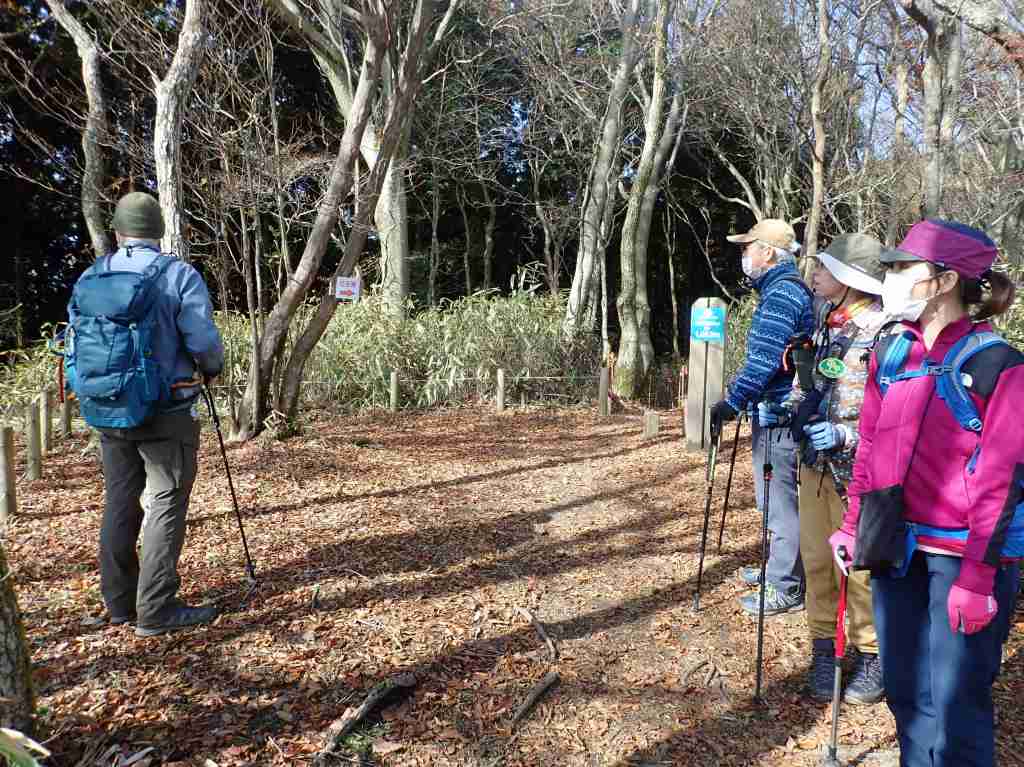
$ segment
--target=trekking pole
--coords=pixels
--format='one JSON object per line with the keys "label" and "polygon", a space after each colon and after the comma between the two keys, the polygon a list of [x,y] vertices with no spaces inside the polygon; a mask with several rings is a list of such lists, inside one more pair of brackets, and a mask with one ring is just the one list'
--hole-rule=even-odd
{"label": "trekking pole", "polygon": [[256,577],[254,564],[251,557],[235,491],[225,448],[219,417],[216,410],[213,398],[205,383],[201,383],[201,390],[215,427],[224,464],[234,509],[240,532],[245,556],[247,576],[249,584],[249,589],[244,597],[243,602],[259,585]]}
{"label": "trekking pole", "polygon": [[742,412],[737,419],[736,429],[735,430],[731,457],[725,492],[717,544],[717,553],[721,552],[725,524],[729,503],[733,475],[736,459],[740,431],[740,427],[743,417]]}
{"label": "trekking pole", "polygon": [[[836,623],[836,631],[834,652],[835,656],[831,732],[827,753],[822,763],[824,767],[842,767],[837,757],[837,744],[842,674],[841,662],[845,652],[845,619],[847,596],[847,575],[840,571],[840,589]],[[841,558],[846,559],[846,551],[844,547],[838,549]]]}
{"label": "trekking pole", "polygon": [[763,468],[764,482],[763,496],[761,558],[759,604],[757,636],[756,679],[754,701],[759,704],[764,702],[761,694],[763,670],[763,645],[765,610],[766,582],[766,570],[768,555],[768,529],[770,490],[773,470],[771,452],[771,439],[772,435],[770,429],[763,429],[761,433],[765,441],[764,446],[765,456]]}
{"label": "trekking pole", "polygon": [[712,440],[709,446],[706,468],[706,489],[704,515],[699,557],[698,573],[693,608],[695,612],[699,611],[703,568],[708,534],[714,480],[718,449],[720,441],[720,433],[712,435]]}

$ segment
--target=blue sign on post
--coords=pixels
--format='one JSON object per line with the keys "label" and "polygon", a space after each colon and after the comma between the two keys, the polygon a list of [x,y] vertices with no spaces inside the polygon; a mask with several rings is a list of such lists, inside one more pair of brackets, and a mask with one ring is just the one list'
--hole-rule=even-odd
{"label": "blue sign on post", "polygon": [[700,307],[694,306],[691,311],[690,339],[694,341],[724,344],[725,338],[725,309],[721,307]]}

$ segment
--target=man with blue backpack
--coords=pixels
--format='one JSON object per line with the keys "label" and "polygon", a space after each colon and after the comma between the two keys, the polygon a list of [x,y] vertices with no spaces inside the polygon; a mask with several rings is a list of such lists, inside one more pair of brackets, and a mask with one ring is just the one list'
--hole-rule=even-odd
{"label": "man with blue backpack", "polygon": [[[137,636],[153,636],[212,621],[218,615],[215,606],[190,607],[176,598],[180,583],[177,566],[184,541],[186,512],[196,473],[200,427],[195,407],[201,385],[219,374],[223,365],[223,345],[214,321],[208,288],[195,268],[158,249],[165,228],[158,202],[146,193],[132,192],[118,201],[113,220],[118,249],[86,270],[76,283],[69,304],[69,328],[64,359],[68,384],[79,399],[83,418],[100,432],[105,488],[105,504],[100,537],[101,591],[113,625],[135,622]],[[139,497],[147,486],[151,505],[144,519]],[[145,523],[141,562],[136,543]]]}

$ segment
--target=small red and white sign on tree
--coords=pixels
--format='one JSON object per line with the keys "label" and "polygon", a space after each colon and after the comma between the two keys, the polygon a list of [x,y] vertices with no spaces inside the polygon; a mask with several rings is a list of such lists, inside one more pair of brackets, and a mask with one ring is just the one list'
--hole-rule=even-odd
{"label": "small red and white sign on tree", "polygon": [[338,301],[344,301],[355,302],[359,300],[361,288],[361,281],[359,276],[351,277],[337,277],[336,284],[335,296]]}

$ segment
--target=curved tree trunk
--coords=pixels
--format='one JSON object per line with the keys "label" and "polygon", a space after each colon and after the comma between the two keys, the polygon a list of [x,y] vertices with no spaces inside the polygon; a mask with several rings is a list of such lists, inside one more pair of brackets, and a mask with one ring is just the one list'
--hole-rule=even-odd
{"label": "curved tree trunk", "polygon": [[111,250],[103,204],[103,190],[105,179],[105,164],[102,143],[108,135],[108,122],[100,69],[100,52],[94,39],[81,23],[69,12],[61,0],[47,0],[47,4],[56,21],[73,39],[82,64],[82,74],[87,100],[88,110],[82,137],[82,145],[85,164],[81,191],[82,209],[95,257],[100,258]]}
{"label": "curved tree trunk", "polygon": [[[392,167],[394,158],[401,157],[408,138],[414,100],[422,84],[423,74],[432,59],[433,46],[426,48],[435,5],[429,11],[423,2],[419,2],[413,15],[405,48],[402,52],[400,73],[394,97],[390,101],[379,150],[367,179],[365,193],[362,197],[344,255],[331,279],[331,286],[337,277],[350,275],[364,247],[369,228],[368,221],[371,211],[378,211],[386,179],[397,177]],[[302,373],[307,360],[326,329],[337,308],[334,291],[327,289],[315,314],[297,340],[287,363],[278,402],[278,410],[291,419],[297,411]],[[457,3],[453,2],[434,37],[435,41],[444,35]]]}
{"label": "curved tree trunk", "polygon": [[186,236],[182,204],[181,139],[183,117],[202,57],[204,32],[203,0],[188,0],[177,49],[168,71],[163,80],[155,81],[156,111],[154,130],[154,153],[160,204],[166,226],[161,248],[166,252],[175,253],[186,262],[190,260],[189,242]]}
{"label": "curved tree trunk", "polygon": [[337,224],[340,206],[352,189],[355,162],[363,131],[369,118],[380,62],[380,50],[371,42],[367,46],[350,116],[331,173],[328,189],[319,209],[311,232],[290,280],[267,318],[260,341],[258,364],[252,365],[256,375],[251,376],[239,407],[235,438],[245,440],[258,433],[266,413],[267,393],[275,365],[295,312],[306,296],[317,274],[332,231]]}
{"label": "curved tree trunk", "polygon": [[30,655],[23,625],[14,590],[14,579],[8,567],[2,545],[0,545],[0,700],[4,701],[0,708],[0,726],[15,729],[27,734],[32,734],[35,705],[31,676]]}
{"label": "curved tree trunk", "polygon": [[639,22],[640,0],[629,0],[622,19],[622,47],[618,65],[608,98],[608,103],[602,122],[600,137],[588,180],[581,213],[580,236],[576,266],[567,304],[564,325],[565,333],[573,333],[583,328],[590,329],[596,314],[599,284],[595,277],[595,264],[604,259],[604,227],[606,207],[613,204],[610,188],[611,174],[621,138],[623,103],[637,62],[636,29]]}
{"label": "curved tree trunk", "polygon": [[660,182],[661,171],[675,138],[674,129],[680,110],[681,98],[678,93],[674,96],[670,113],[663,125],[666,86],[666,56],[670,0],[659,0],[655,31],[654,70],[652,87],[646,111],[644,143],[630,195],[620,246],[621,282],[617,304],[621,333],[615,371],[615,391],[624,398],[636,398],[655,356],[650,334],[650,309],[647,291],[647,249],[654,204]]}

